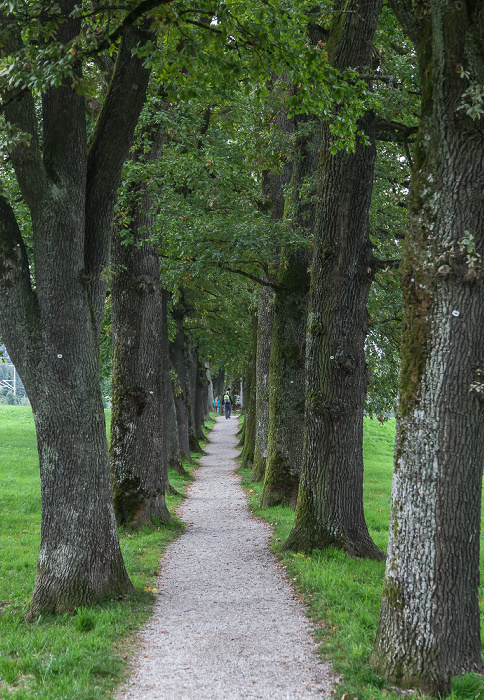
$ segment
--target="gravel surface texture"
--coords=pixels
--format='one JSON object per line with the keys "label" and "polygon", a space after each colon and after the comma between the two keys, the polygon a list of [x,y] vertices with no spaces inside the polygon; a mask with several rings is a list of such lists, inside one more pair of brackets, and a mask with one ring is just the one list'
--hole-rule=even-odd
{"label": "gravel surface texture", "polygon": [[247,507],[247,500],[235,471],[237,419],[219,417],[210,435],[210,441],[187,498],[176,514],[186,523],[186,532],[170,545],[163,559],[157,586],[159,592],[153,617],[142,633],[139,650],[132,662],[132,675],[118,696],[118,700],[232,700],[245,698],[284,699],[299,698],[303,700],[329,698],[333,677],[329,666],[319,662],[315,654],[316,645],[310,634],[309,625],[301,605],[268,547],[271,530],[269,525],[253,517]]}

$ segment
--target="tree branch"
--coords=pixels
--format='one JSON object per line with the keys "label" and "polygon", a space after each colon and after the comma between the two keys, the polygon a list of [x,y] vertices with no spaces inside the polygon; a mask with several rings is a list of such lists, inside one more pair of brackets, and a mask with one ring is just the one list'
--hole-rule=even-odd
{"label": "tree branch", "polygon": [[[20,136],[18,143],[11,151],[10,156],[22,194],[33,216],[38,212],[39,203],[45,191],[47,182],[40,149],[34,101],[30,91],[23,89],[9,89],[2,96],[2,107],[7,121]],[[20,29],[16,21],[10,16],[0,13],[0,29],[5,37],[3,47],[6,54],[13,54],[19,51],[23,46]]]}
{"label": "tree branch", "polygon": [[223,32],[209,25],[205,24],[202,22],[195,20],[186,19],[183,21],[187,24],[189,24],[200,27],[211,32],[219,35],[223,35]]}
{"label": "tree branch", "polygon": [[237,268],[231,268],[230,266],[219,263],[214,263],[219,267],[229,272],[243,276],[249,279],[255,283],[260,285],[269,287],[275,290],[281,289],[281,285],[277,282],[262,278]]}
{"label": "tree branch", "polygon": [[13,209],[4,196],[0,195],[0,332],[14,363],[23,378],[27,372],[32,370],[38,361],[36,337],[39,333],[40,323],[36,296],[31,287],[29,264],[26,250]]}
{"label": "tree branch", "polygon": [[400,259],[382,260],[374,257],[372,266],[378,269],[395,269],[399,267],[401,261]]}
{"label": "tree branch", "polygon": [[409,126],[395,121],[376,117],[376,136],[377,140],[406,144],[408,150],[408,140],[410,136],[414,136],[418,130],[418,126]]}
{"label": "tree branch", "polygon": [[105,283],[100,280],[102,272],[109,263],[109,241],[114,208],[123,165],[128,156],[138,118],[145,100],[150,73],[150,69],[143,66],[143,58],[131,55],[134,48],[153,39],[153,34],[142,28],[129,27],[125,32],[119,49],[112,80],[92,137],[89,144],[87,170],[86,197],[86,218],[85,271],[90,280],[93,309],[99,325],[102,319],[105,288]]}
{"label": "tree branch", "polygon": [[96,47],[95,52],[99,53],[106,50],[123,36],[128,28],[134,25],[137,20],[143,17],[152,10],[161,5],[166,5],[170,3],[170,0],[142,0],[139,4],[130,11],[124,18],[120,25],[103,39]]}

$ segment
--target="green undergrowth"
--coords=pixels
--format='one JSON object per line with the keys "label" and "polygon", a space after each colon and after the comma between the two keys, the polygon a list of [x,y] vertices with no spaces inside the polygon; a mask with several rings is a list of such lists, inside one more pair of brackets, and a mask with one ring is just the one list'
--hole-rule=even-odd
{"label": "green undergrowth", "polygon": [[[0,405],[0,698],[55,700],[93,700],[110,697],[114,689],[125,677],[130,650],[136,643],[136,633],[151,614],[156,595],[156,582],[161,554],[179,532],[173,527],[158,526],[146,527],[138,532],[119,528],[120,541],[128,573],[135,588],[133,593],[64,615],[53,617],[41,617],[33,623],[27,623],[25,618],[34,583],[40,542],[40,483],[34,424],[30,407]],[[184,463],[188,476],[183,477],[170,470],[170,483],[182,495],[192,479],[190,473],[196,466],[197,455],[193,455],[194,464]],[[182,497],[169,495],[166,500],[172,514],[181,501]],[[206,424],[208,430],[213,424],[213,419]]]}
{"label": "green undergrowth", "polygon": [[[368,661],[377,628],[386,563],[353,558],[334,548],[323,551],[315,550],[309,554],[279,552],[294,523],[294,511],[286,507],[260,509],[259,504],[263,484],[252,482],[250,470],[239,468],[238,473],[242,475],[242,483],[248,494],[250,506],[254,514],[275,526],[271,547],[286,568],[288,576],[306,607],[307,613],[314,626],[314,633],[320,645],[321,657],[331,662],[334,670],[341,679],[335,691],[335,697],[363,700],[400,699],[402,694],[387,684],[370,668]],[[365,514],[370,533],[377,545],[385,551],[387,546],[391,492],[395,422],[391,420],[383,424],[367,418],[364,424],[364,500]],[[454,681],[451,700],[484,700],[482,677],[471,674]]]}

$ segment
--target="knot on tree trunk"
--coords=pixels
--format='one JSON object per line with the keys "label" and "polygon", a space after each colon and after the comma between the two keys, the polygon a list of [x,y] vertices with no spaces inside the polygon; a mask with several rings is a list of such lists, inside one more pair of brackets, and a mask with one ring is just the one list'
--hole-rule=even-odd
{"label": "knot on tree trunk", "polygon": [[348,374],[352,373],[356,369],[357,365],[355,358],[350,355],[341,355],[337,357],[337,361],[339,366],[344,372]]}
{"label": "knot on tree trunk", "polygon": [[439,257],[437,261],[438,267],[436,273],[437,277],[445,278],[451,275],[458,278],[461,278],[464,282],[471,283],[478,279],[480,275],[481,261],[481,257],[475,250],[472,236],[468,234],[460,241],[455,245],[444,251]]}
{"label": "knot on tree trunk", "polygon": [[336,399],[328,401],[324,399],[320,392],[316,391],[308,392],[307,403],[307,409],[314,414],[322,416],[326,416],[333,420],[338,420],[342,418],[344,414],[344,405],[340,400]]}
{"label": "knot on tree trunk", "polygon": [[142,415],[143,412],[147,405],[151,402],[152,398],[151,394],[145,390],[141,388],[134,388],[129,391],[128,395],[130,408],[133,409],[138,417]]}

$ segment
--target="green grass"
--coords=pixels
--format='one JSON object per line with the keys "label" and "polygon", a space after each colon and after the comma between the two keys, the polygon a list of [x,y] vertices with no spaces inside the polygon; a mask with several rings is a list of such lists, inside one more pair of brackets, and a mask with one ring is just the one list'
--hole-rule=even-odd
{"label": "green grass", "polygon": [[[136,590],[133,594],[86,609],[81,607],[75,615],[41,618],[32,624],[26,622],[25,615],[34,583],[40,538],[40,489],[34,425],[30,408],[2,405],[0,412],[0,698],[55,700],[95,700],[108,698],[125,676],[131,648],[135,645],[137,632],[150,615],[156,594],[155,583],[161,553],[177,533],[171,528],[146,528],[139,532],[120,530],[120,540],[127,568]],[[334,697],[349,693],[349,699],[376,700],[397,698],[397,693],[370,669],[367,662],[377,625],[384,572],[384,563],[352,559],[335,549],[309,556],[284,554],[282,560],[313,621],[323,657],[328,658],[342,679]],[[380,547],[386,548],[390,499],[394,430],[394,421],[382,425],[376,421],[365,420],[365,463],[364,498],[366,516],[371,535]],[[274,524],[273,548],[277,552],[292,527],[294,513],[289,508],[259,509],[257,505],[262,485],[250,483],[250,472],[244,471],[244,481],[254,512]],[[472,674],[454,680],[451,700],[484,700],[482,677]],[[169,481],[182,493],[191,477],[183,479],[171,471]],[[167,501],[172,513],[181,499],[169,496]],[[188,472],[195,466],[184,464]],[[207,427],[214,424],[214,413]]]}
{"label": "green grass", "polygon": [[[27,624],[25,617],[35,578],[40,539],[40,484],[34,424],[30,407],[0,405],[0,698],[55,700],[95,700],[108,697],[125,676],[130,649],[135,642],[135,634],[151,614],[156,594],[155,584],[161,553],[177,534],[174,529],[165,527],[145,528],[139,532],[120,529],[120,540],[127,569],[135,588],[134,593],[87,609],[78,609],[77,614],[42,618]],[[170,472],[170,483],[182,494],[192,477],[182,478],[174,472]],[[172,513],[182,499],[178,497],[168,496],[167,503]],[[194,466],[184,463],[186,471],[194,470]]]}
{"label": "green grass", "polygon": [[[275,526],[272,547],[279,556],[307,609],[308,615],[313,622],[322,657],[330,661],[341,680],[334,697],[341,697],[348,693],[348,700],[378,700],[402,697],[369,667],[368,662],[378,623],[381,593],[384,581],[385,563],[352,558],[337,550],[315,551],[310,555],[277,552],[291,530],[295,512],[289,508],[262,509],[258,507],[263,484],[250,482],[250,470],[239,469],[253,512]],[[385,551],[387,547],[392,478],[395,420],[382,424],[375,420],[364,419],[364,499],[365,515],[371,536],[379,547]],[[454,680],[450,700],[484,700],[483,678],[472,673]]]}

